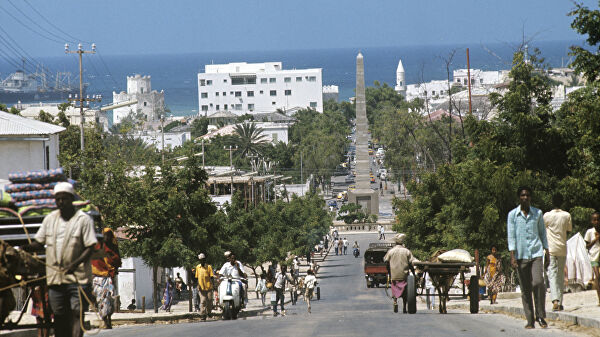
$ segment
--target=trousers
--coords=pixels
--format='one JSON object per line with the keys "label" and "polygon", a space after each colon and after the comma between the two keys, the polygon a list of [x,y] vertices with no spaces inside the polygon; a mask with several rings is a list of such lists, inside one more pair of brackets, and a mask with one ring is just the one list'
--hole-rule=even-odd
{"label": "trousers", "polygon": [[[519,280],[521,287],[521,294],[524,311],[528,324],[530,325],[534,324],[536,317],[541,318],[546,318],[545,305],[545,296],[546,290],[543,273],[543,261],[541,257],[538,257],[533,259],[526,259],[518,260],[518,268],[517,268]],[[535,305],[535,317],[534,316],[534,303]]]}
{"label": "trousers", "polygon": [[199,289],[198,292],[200,299],[200,315],[203,316],[210,315],[212,310],[213,298],[213,291],[212,289],[204,291]]}
{"label": "trousers", "polygon": [[556,256],[550,255],[550,263],[548,269],[548,275],[551,293],[551,301],[558,301],[562,305],[564,286],[564,269],[566,261],[566,256]]}

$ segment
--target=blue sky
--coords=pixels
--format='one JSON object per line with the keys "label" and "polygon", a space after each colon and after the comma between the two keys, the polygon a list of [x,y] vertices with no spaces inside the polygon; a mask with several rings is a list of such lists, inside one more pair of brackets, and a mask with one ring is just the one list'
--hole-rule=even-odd
{"label": "blue sky", "polygon": [[[64,33],[81,40],[95,42],[104,55],[117,54],[147,54],[273,50],[390,46],[509,42],[519,41],[524,33],[538,41],[581,39],[570,27],[572,19],[566,15],[574,6],[570,0],[468,0],[462,1],[440,0],[347,0],[341,1],[319,0],[221,0],[217,1],[201,0],[103,0],[99,1],[77,0],[0,0],[0,28],[0,37],[12,38],[32,56],[62,56],[64,40],[74,40]],[[582,2],[592,8],[598,8],[598,2],[587,0]]]}

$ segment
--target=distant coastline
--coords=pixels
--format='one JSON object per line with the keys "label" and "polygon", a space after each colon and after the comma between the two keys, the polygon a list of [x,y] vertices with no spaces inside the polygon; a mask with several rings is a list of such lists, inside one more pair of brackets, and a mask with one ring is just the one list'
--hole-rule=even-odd
{"label": "distant coastline", "polygon": [[[212,52],[189,54],[138,55],[94,55],[86,58],[84,62],[85,71],[85,81],[90,83],[88,94],[103,94],[105,104],[112,102],[112,92],[126,90],[126,76],[135,74],[150,75],[152,79],[152,88],[156,90],[164,90],[166,104],[174,115],[192,115],[198,112],[197,73],[203,70],[205,64],[216,63],[282,61],[285,69],[323,67],[323,85],[338,85],[340,93],[340,100],[345,100],[354,95],[355,78],[354,69],[355,56],[359,49],[365,57],[365,74],[367,87],[373,85],[374,81],[395,86],[395,72],[398,60],[402,59],[406,73],[406,80],[408,84],[446,78],[443,58],[447,57],[451,50],[456,50],[452,64],[452,69],[466,68],[465,50],[469,46],[470,52],[471,68],[487,70],[510,69],[515,43],[492,43],[484,45],[480,44],[440,45],[397,47],[377,47],[279,51],[231,52]],[[570,45],[581,45],[584,41],[573,40],[569,41],[533,41],[528,49],[539,48],[547,63],[552,67],[566,66],[570,61],[568,54]],[[61,57],[35,58],[51,69],[76,73],[77,61],[72,56]],[[0,62],[0,77],[4,78],[16,70],[4,62]]]}

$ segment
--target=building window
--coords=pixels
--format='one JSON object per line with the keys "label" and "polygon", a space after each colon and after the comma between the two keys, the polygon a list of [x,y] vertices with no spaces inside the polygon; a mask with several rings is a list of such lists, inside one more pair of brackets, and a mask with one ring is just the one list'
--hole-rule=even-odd
{"label": "building window", "polygon": [[316,76],[311,76],[306,79],[310,82],[316,82]]}
{"label": "building window", "polygon": [[436,91],[434,89],[432,92],[433,97],[434,96],[436,95]]}
{"label": "building window", "polygon": [[483,84],[483,80],[484,79],[480,78],[480,84]]}
{"label": "building window", "polygon": [[212,107],[213,107],[213,103],[210,103],[209,106]]}
{"label": "building window", "polygon": [[290,83],[291,82],[291,78],[289,77],[285,77],[284,80],[285,83]]}
{"label": "building window", "polygon": [[302,77],[300,76],[298,77],[296,77],[296,82],[302,82]]}
{"label": "building window", "polygon": [[224,104],[224,110],[228,110],[228,105],[226,104]]}
{"label": "building window", "polygon": [[261,89],[259,93],[262,94],[265,92],[262,90]]}
{"label": "building window", "polygon": [[277,143],[278,141],[278,134],[276,133],[272,133],[272,141],[273,143]]}
{"label": "building window", "polygon": [[310,102],[310,107],[312,108],[316,108],[317,106],[317,102]]}
{"label": "building window", "polygon": [[273,100],[272,105],[276,105],[276,101],[275,103]]}
{"label": "building window", "polygon": [[289,90],[285,90],[285,96],[291,96],[291,90],[287,89]]}
{"label": "building window", "polygon": [[220,105],[216,105],[216,110],[218,111],[220,109]]}
{"label": "building window", "polygon": [[45,150],[45,164],[46,170],[49,170],[50,168],[50,152],[49,147],[50,146],[46,145]]}
{"label": "building window", "polygon": [[226,96],[226,92],[222,92],[222,96],[226,97],[224,96]]}
{"label": "building window", "polygon": [[269,83],[276,83],[276,78],[269,78]]}
{"label": "building window", "polygon": [[248,104],[248,109],[249,111],[253,111],[254,109],[254,104]]}
{"label": "building window", "polygon": [[204,79],[200,79],[199,81],[199,85],[201,86],[205,86],[205,82],[206,83]]}
{"label": "building window", "polygon": [[459,83],[461,82],[459,77],[458,79],[457,77],[456,82]]}
{"label": "building window", "polygon": [[270,96],[276,96],[277,94],[276,90],[270,90]]}
{"label": "building window", "polygon": [[208,111],[208,105],[202,105],[201,110],[204,111]]}
{"label": "building window", "polygon": [[242,104],[235,104],[234,109],[237,110],[242,110]]}
{"label": "building window", "polygon": [[235,97],[241,97],[242,94],[241,91],[236,91],[235,93]]}
{"label": "building window", "polygon": [[206,84],[210,86],[211,84],[212,86],[212,80],[208,80],[207,79]]}
{"label": "building window", "polygon": [[147,106],[147,102],[143,102],[143,106],[146,107]]}
{"label": "building window", "polygon": [[230,95],[234,95],[234,92],[232,91],[230,91]]}
{"label": "building window", "polygon": [[208,98],[208,93],[206,92],[202,92],[201,94],[201,98]]}
{"label": "building window", "polygon": [[247,93],[247,97],[254,97],[254,91],[248,91]]}
{"label": "building window", "polygon": [[266,84],[267,82],[267,78],[261,78],[260,80],[261,84]]}
{"label": "building window", "polygon": [[223,83],[227,83],[227,79],[225,79],[224,78]]}
{"label": "building window", "polygon": [[219,92],[215,92],[215,96],[219,96],[220,93]]}

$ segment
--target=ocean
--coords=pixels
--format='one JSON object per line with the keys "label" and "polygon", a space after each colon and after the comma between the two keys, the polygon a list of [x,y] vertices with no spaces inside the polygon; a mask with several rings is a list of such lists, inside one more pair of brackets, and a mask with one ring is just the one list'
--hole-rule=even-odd
{"label": "ocean", "polygon": [[[177,116],[193,115],[198,113],[197,73],[203,71],[205,64],[217,64],[233,62],[265,62],[282,61],[284,69],[303,68],[323,68],[323,85],[338,85],[340,100],[346,100],[354,95],[355,77],[355,59],[359,50],[364,56],[366,85],[370,86],[376,81],[395,86],[395,76],[398,60],[402,59],[405,70],[405,82],[409,84],[446,79],[446,61],[451,52],[455,51],[450,68],[455,69],[466,68],[466,47],[470,49],[470,64],[472,69],[493,70],[510,69],[513,54],[519,44],[501,43],[481,44],[470,45],[447,45],[425,46],[304,50],[233,52],[221,52],[209,51],[191,54],[140,55],[104,55],[100,53],[93,55],[84,55],[83,62],[84,70],[84,81],[89,83],[87,94],[103,94],[102,106],[112,102],[112,91],[126,91],[126,77],[136,74],[150,75],[152,79],[152,89],[165,92],[165,105]],[[568,54],[570,45],[582,45],[581,41],[543,41],[530,43],[529,50],[538,47],[542,56],[551,67],[567,66],[572,59]],[[76,55],[71,54],[63,57],[39,57],[35,59],[54,71],[72,71],[74,81],[78,82],[78,61]],[[0,77],[4,78],[16,70],[4,60],[0,60]]]}

